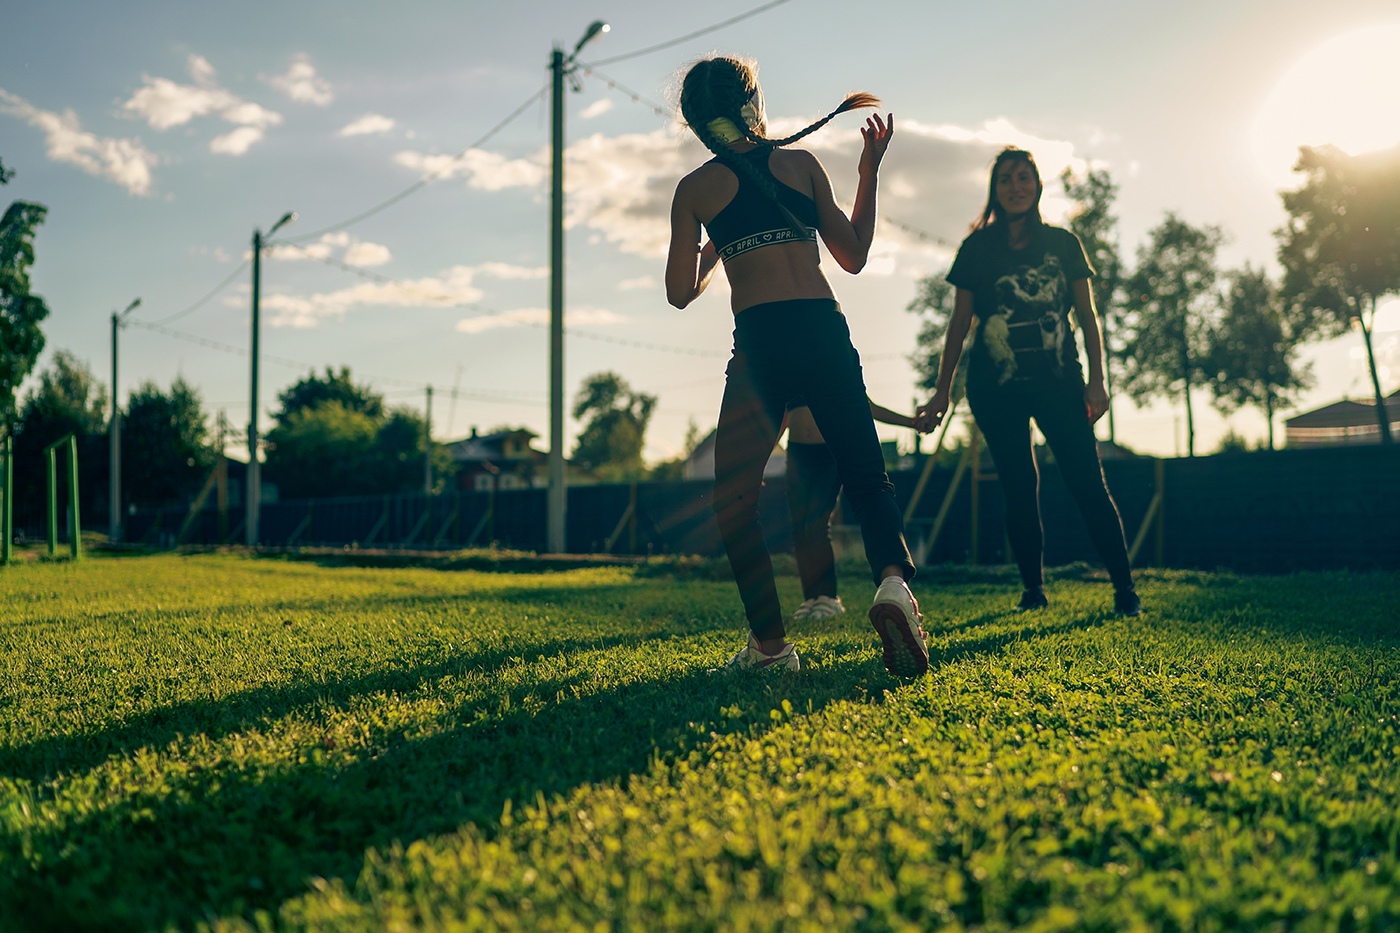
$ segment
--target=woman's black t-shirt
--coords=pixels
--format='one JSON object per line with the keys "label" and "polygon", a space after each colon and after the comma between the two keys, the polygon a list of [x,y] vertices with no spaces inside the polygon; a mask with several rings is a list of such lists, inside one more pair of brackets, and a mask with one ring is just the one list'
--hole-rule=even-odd
{"label": "woman's black t-shirt", "polygon": [[1094,275],[1077,236],[1061,227],[1039,224],[1026,248],[1011,250],[1004,230],[994,226],[973,232],[963,242],[946,278],[950,284],[973,293],[973,313],[979,321],[969,353],[968,386],[1002,386],[1013,382],[1082,379],[1070,313],[1074,305],[1071,283]]}

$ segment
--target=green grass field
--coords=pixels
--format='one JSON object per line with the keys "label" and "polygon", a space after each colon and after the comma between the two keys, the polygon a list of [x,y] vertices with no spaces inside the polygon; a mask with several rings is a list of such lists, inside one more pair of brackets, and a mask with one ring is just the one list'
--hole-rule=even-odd
{"label": "green grass field", "polygon": [[[598,567],[541,573],[359,568],[221,555],[33,562],[0,570],[0,929],[927,930],[1400,930],[1400,573],[1316,574],[1268,579],[1165,571],[1143,577],[1144,618],[1112,617],[1108,585],[1068,572],[1052,583],[1050,610],[1018,616],[1011,578],[944,570],[917,579],[933,660],[930,676],[908,684],[886,675],[863,610],[867,581],[845,576],[849,615],[797,630],[804,670],[719,677],[706,672],[742,645],[742,615],[732,583],[682,566]],[[797,581],[780,580],[791,606]]]}

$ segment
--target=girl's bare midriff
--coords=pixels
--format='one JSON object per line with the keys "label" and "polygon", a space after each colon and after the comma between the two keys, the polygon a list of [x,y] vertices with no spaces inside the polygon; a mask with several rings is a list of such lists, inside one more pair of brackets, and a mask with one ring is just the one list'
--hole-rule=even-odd
{"label": "girl's bare midriff", "polygon": [[818,264],[819,253],[817,244],[812,242],[772,245],[734,258],[724,265],[731,290],[731,308],[736,315],[746,309],[764,303],[797,299],[834,299],[835,295]]}

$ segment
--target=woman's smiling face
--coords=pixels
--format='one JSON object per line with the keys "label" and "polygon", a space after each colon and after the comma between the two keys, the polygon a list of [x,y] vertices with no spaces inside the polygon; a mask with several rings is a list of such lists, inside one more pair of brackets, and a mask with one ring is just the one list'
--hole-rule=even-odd
{"label": "woman's smiling face", "polygon": [[1036,173],[1029,163],[1021,159],[1009,159],[996,170],[995,187],[996,197],[1003,212],[1011,217],[1022,215],[1034,207],[1040,194],[1040,185]]}

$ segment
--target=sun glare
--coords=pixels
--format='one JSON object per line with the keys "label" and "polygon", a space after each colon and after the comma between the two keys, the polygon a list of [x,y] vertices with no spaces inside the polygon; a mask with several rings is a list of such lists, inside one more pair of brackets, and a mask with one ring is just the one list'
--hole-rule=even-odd
{"label": "sun glare", "polygon": [[1300,146],[1331,144],[1353,155],[1400,143],[1400,69],[1395,68],[1395,55],[1400,46],[1400,23],[1356,29],[1330,38],[1303,55],[1279,79],[1261,107],[1251,129],[1251,143],[1258,168],[1271,185],[1294,188],[1299,180],[1292,172]]}

